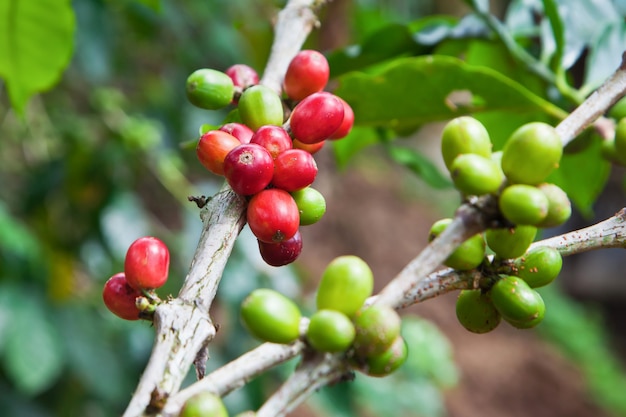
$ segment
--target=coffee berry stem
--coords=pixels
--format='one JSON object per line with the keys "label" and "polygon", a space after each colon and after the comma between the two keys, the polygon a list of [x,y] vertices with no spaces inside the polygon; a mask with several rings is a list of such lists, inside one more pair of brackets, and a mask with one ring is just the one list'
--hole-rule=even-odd
{"label": "coffee berry stem", "polygon": [[626,94],[626,50],[622,55],[622,62],[615,72],[594,92],[566,118],[556,127],[557,132],[560,136],[564,146],[572,140],[588,126],[592,124],[610,108],[615,103]]}
{"label": "coffee berry stem", "polygon": [[290,0],[286,5],[278,14],[274,30],[275,32],[275,41],[272,45],[269,58],[266,66],[265,71],[260,83],[272,89],[280,94],[282,90],[283,79],[290,62],[293,58],[300,50],[306,39],[313,28],[320,25],[314,10],[325,4],[327,0]]}
{"label": "coffee berry stem", "polygon": [[323,354],[316,353],[313,357],[307,358],[290,376],[283,384],[262,406],[256,413],[256,417],[282,417],[292,411],[318,389],[331,383],[340,380],[349,370],[341,359],[339,355]]}
{"label": "coffee berry stem", "polygon": [[201,392],[212,392],[220,396],[224,396],[245,385],[248,381],[279,364],[283,363],[301,354],[305,346],[303,342],[297,341],[289,345],[282,344],[264,343],[219,368],[200,380],[179,392],[169,399],[162,413],[162,417],[175,417],[188,399]]}

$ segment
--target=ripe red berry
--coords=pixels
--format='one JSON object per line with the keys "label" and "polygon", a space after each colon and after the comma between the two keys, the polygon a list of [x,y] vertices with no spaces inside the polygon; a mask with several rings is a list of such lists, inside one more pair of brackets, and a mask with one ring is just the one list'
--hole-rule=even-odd
{"label": "ripe red berry", "polygon": [[338,97],[326,92],[321,92],[310,95],[306,98],[295,107],[290,118],[290,126],[294,137],[305,144],[313,144],[324,140],[330,137],[341,125],[344,118],[344,109],[342,104]]}
{"label": "ripe red berry", "polygon": [[247,221],[253,234],[260,240],[264,242],[273,243],[281,242],[289,239],[295,235],[298,230],[299,224],[299,213],[298,208],[292,196],[287,192],[283,190],[274,188],[264,190],[254,195],[249,202],[247,210]]}
{"label": "ripe red berry", "polygon": [[232,80],[235,87],[241,88],[242,90],[246,88],[259,83],[259,78],[257,72],[252,68],[244,64],[235,64],[227,69],[225,72]]}
{"label": "ripe red berry", "polygon": [[242,144],[249,143],[254,133],[249,127],[240,123],[232,123],[228,123],[220,127],[218,130],[228,133],[237,138]]}
{"label": "ripe red berry", "polygon": [[274,174],[272,180],[272,184],[276,187],[290,192],[302,189],[312,184],[317,174],[318,170],[316,163],[312,155],[305,150],[297,149],[290,149],[279,154],[274,161]]}
{"label": "ripe red berry", "polygon": [[297,149],[301,149],[306,151],[313,155],[323,148],[325,141],[321,141],[313,144],[305,144],[300,141],[294,138],[293,143],[293,148]]}
{"label": "ripe red berry", "polygon": [[142,295],[138,290],[136,290],[129,285],[123,272],[121,272],[108,279],[104,286],[102,295],[104,303],[109,310],[120,318],[127,320],[139,320],[139,312],[136,306],[136,298]]}
{"label": "ripe red berry", "polygon": [[196,147],[196,153],[199,160],[206,169],[215,174],[220,175],[224,175],[224,171],[223,166],[225,157],[232,149],[241,144],[240,140],[228,133],[218,130],[212,130],[202,135]]}
{"label": "ripe red berry", "polygon": [[268,150],[257,144],[248,143],[239,145],[226,155],[224,162],[224,174],[230,186],[237,194],[244,195],[253,195],[264,189],[271,182],[274,167],[273,160]]}
{"label": "ripe red berry", "polygon": [[301,100],[314,93],[322,91],[328,82],[330,69],[327,59],[320,52],[313,50],[302,50],[291,61],[286,72],[284,80],[284,91],[292,100]]}
{"label": "ripe red berry", "polygon": [[289,239],[278,243],[273,243],[263,242],[259,240],[258,241],[259,250],[262,258],[267,264],[275,267],[286,265],[295,261],[302,251],[302,241],[301,234],[298,230],[294,236]]}
{"label": "ripe red berry", "polygon": [[127,250],[124,266],[124,270],[127,282],[132,287],[138,290],[159,288],[166,282],[168,277],[170,256],[167,246],[160,240],[154,237],[143,237],[134,241]]}
{"label": "ripe red berry", "polygon": [[274,160],[281,152],[292,148],[292,141],[286,130],[279,126],[267,125],[261,127],[255,132],[250,141],[250,143],[254,143],[262,146],[269,151]]}
{"label": "ripe red berry", "polygon": [[339,97],[337,97],[341,102],[343,106],[344,110],[344,117],[342,122],[340,126],[330,137],[330,139],[339,139],[344,137],[348,135],[353,127],[354,121],[354,112],[349,104]]}

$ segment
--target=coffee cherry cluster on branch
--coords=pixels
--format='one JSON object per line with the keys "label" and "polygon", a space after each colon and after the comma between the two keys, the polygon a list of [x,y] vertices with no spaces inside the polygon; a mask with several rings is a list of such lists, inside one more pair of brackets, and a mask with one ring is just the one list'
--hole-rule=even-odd
{"label": "coffee cherry cluster on branch", "polygon": [[322,148],[326,140],[335,140],[346,136],[352,128],[354,117],[351,107],[341,98],[324,91],[329,77],[329,67],[326,58],[317,51],[303,50],[294,57],[286,72],[284,80],[284,98],[268,87],[259,84],[259,78],[252,68],[240,64],[227,69],[225,73],[210,69],[200,69],[191,74],[187,81],[187,95],[191,103],[205,109],[215,109],[234,104],[237,122],[231,122],[205,133],[200,137],[196,150],[198,158],[204,167],[216,175],[224,176],[233,191],[249,199],[246,215],[249,227],[257,239],[261,256],[271,266],[281,266],[292,262],[301,254],[302,242],[299,227],[317,222],[325,214],[326,206],[324,198],[320,192],[311,187],[316,177],[318,170],[313,154]]}
{"label": "coffee cherry cluster on branch", "polygon": [[[562,266],[562,257],[556,249],[545,247],[529,249],[540,228],[559,226],[571,216],[571,204],[565,192],[555,184],[546,182],[549,175],[558,167],[563,151],[561,140],[553,127],[544,123],[529,123],[514,131],[501,151],[493,152],[489,133],[479,121],[471,117],[463,116],[448,122],[442,133],[442,156],[455,185],[464,197],[491,195],[496,199],[501,218],[500,227],[489,229],[466,240],[445,260],[445,265],[458,271],[477,271],[481,273],[480,289],[462,291],[457,301],[457,317],[464,327],[475,333],[484,333],[494,329],[503,319],[516,328],[532,328],[544,318],[545,306],[540,294],[533,289],[549,284],[556,278]],[[432,226],[428,240],[434,240],[453,220],[442,219]]]}
{"label": "coffee cherry cluster on branch", "polygon": [[408,353],[407,346],[400,333],[401,318],[393,308],[376,305],[366,306],[365,302],[372,293],[374,281],[372,271],[364,261],[356,256],[346,255],[334,259],[324,270],[316,295],[316,311],[312,314],[305,330],[301,328],[302,315],[299,308],[292,300],[273,290],[267,289],[256,289],[242,302],[241,315],[243,323],[253,336],[267,342],[289,344],[302,337],[311,348],[319,352],[344,353],[346,358],[354,368],[372,376],[384,376],[394,371],[406,360]]}
{"label": "coffee cherry cluster on branch", "polygon": [[154,308],[154,302],[159,300],[154,293],[154,290],[164,285],[168,279],[170,256],[167,246],[160,240],[154,237],[143,237],[134,241],[127,250],[124,265],[124,271],[114,275],[105,282],[102,295],[104,303],[109,310],[117,316],[127,320],[137,320],[141,318],[142,312],[146,314]]}

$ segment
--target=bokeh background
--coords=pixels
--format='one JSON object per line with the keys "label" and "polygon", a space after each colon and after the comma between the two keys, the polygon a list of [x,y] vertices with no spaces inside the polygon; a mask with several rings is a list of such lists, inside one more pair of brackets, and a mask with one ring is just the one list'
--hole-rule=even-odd
{"label": "bokeh background", "polygon": [[[242,62],[262,71],[272,40],[271,22],[282,2],[270,1],[75,0],[72,4],[77,23],[72,61],[56,86],[31,100],[22,116],[13,110],[5,90],[0,90],[0,408],[4,417],[114,416],[122,413],[149,355],[154,331],[147,322],[124,322],[107,311],[101,301],[102,284],[122,267],[126,248],[139,236],[154,235],[166,242],[172,254],[171,277],[160,295],[176,294],[190,262],[201,227],[196,206],[186,200],[188,195],[212,195],[222,182],[204,170],[195,157],[194,147],[201,124],[220,124],[227,112],[197,110],[186,101],[183,85],[188,74],[200,67],[223,69]],[[504,325],[487,335],[471,335],[455,321],[453,293],[405,310],[404,331],[412,349],[406,369],[383,380],[358,375],[355,381],[323,389],[293,414],[300,416],[482,416],[626,416],[626,328],[626,286],[623,250],[607,250],[568,258],[558,283],[541,292],[549,307],[545,322],[535,330],[518,331]],[[237,319],[238,304],[249,291],[260,286],[271,286],[297,299],[305,310],[310,309],[315,286],[326,264],[336,256],[354,253],[369,262],[379,290],[426,245],[428,229],[435,220],[452,215],[459,199],[452,188],[433,188],[374,145],[360,150],[346,163],[328,145],[315,157],[321,170],[315,185],[327,198],[328,212],[319,224],[303,229],[304,250],[298,262],[286,268],[269,268],[260,259],[254,238],[244,229],[226,270],[213,313],[222,327],[211,351],[210,370],[255,346]],[[462,16],[470,10],[462,1],[334,0],[321,13],[321,26],[305,45],[326,52],[359,43],[377,30],[393,23],[404,25],[428,15]],[[623,167],[612,166],[608,180],[592,210],[576,214],[558,233],[605,219],[624,206]],[[289,363],[224,398],[231,413],[257,408],[296,363]],[[438,153],[440,124],[435,122],[402,142],[442,166]],[[509,2],[492,2],[492,12],[503,16]],[[624,12],[623,2],[605,2]],[[601,7],[581,0],[581,7]]]}

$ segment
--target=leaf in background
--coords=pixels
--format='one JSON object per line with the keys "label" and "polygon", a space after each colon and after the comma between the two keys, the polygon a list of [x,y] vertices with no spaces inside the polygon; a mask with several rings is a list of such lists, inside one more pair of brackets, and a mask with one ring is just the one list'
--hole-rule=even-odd
{"label": "leaf in background", "polygon": [[3,357],[4,369],[19,391],[29,395],[36,395],[52,385],[61,372],[64,362],[63,352],[61,348],[59,336],[56,329],[49,319],[50,314],[44,310],[42,301],[31,292],[23,296],[23,301],[18,307],[7,338]]}
{"label": "leaf in background", "polygon": [[603,30],[591,49],[587,61],[587,71],[585,77],[585,87],[588,91],[597,87],[617,69],[620,65],[623,53],[626,48],[626,23],[622,20],[609,25],[604,26]]}
{"label": "leaf in background", "polygon": [[158,13],[160,13],[162,9],[161,0],[136,0],[137,2],[146,6],[150,8],[154,11]]}
{"label": "leaf in background", "polygon": [[332,148],[337,165],[339,169],[345,169],[352,158],[363,149],[369,146],[379,143],[379,135],[376,129],[355,126],[351,131],[349,135],[337,141],[329,141]]}
{"label": "leaf in background", "polygon": [[429,122],[444,120],[466,114],[495,110],[519,113],[541,111],[561,118],[564,113],[558,108],[509,78],[488,68],[469,65],[455,58],[444,56],[423,57],[399,59],[378,74],[349,73],[340,78],[340,85],[336,93],[350,103],[354,110],[356,123],[361,126],[375,126],[407,131]]}
{"label": "leaf in background", "polygon": [[0,251],[3,252],[5,251],[11,254],[11,256],[17,256],[24,259],[28,259],[32,260],[37,258],[40,253],[40,244],[30,231],[17,219],[13,217],[4,203],[0,201]]}
{"label": "leaf in background", "polygon": [[5,0],[0,3],[0,77],[5,79],[12,106],[21,115],[29,98],[36,93],[47,90],[57,82],[70,60],[73,50],[75,26],[74,14],[69,0],[41,0],[37,1],[21,0]]}
{"label": "leaf in background", "polygon": [[416,150],[411,148],[398,146],[391,143],[385,143],[384,147],[390,157],[397,163],[406,167],[432,187],[440,189],[449,188],[451,184],[450,180],[442,174],[429,158],[423,155]]}
{"label": "leaf in background", "polygon": [[582,152],[571,154],[566,154],[562,157],[559,168],[552,173],[548,179],[549,182],[557,183],[568,195],[571,201],[584,216],[588,217],[593,214],[593,204],[604,188],[610,174],[611,164],[602,157],[601,150],[601,141],[594,141],[594,143]]}
{"label": "leaf in background", "polygon": [[564,51],[564,45],[565,43],[563,22],[559,13],[558,6],[556,0],[543,0],[544,12],[548,18],[550,29],[550,35],[545,37],[550,39],[554,46],[553,52],[550,58],[550,66],[554,72],[558,72],[560,69]]}

